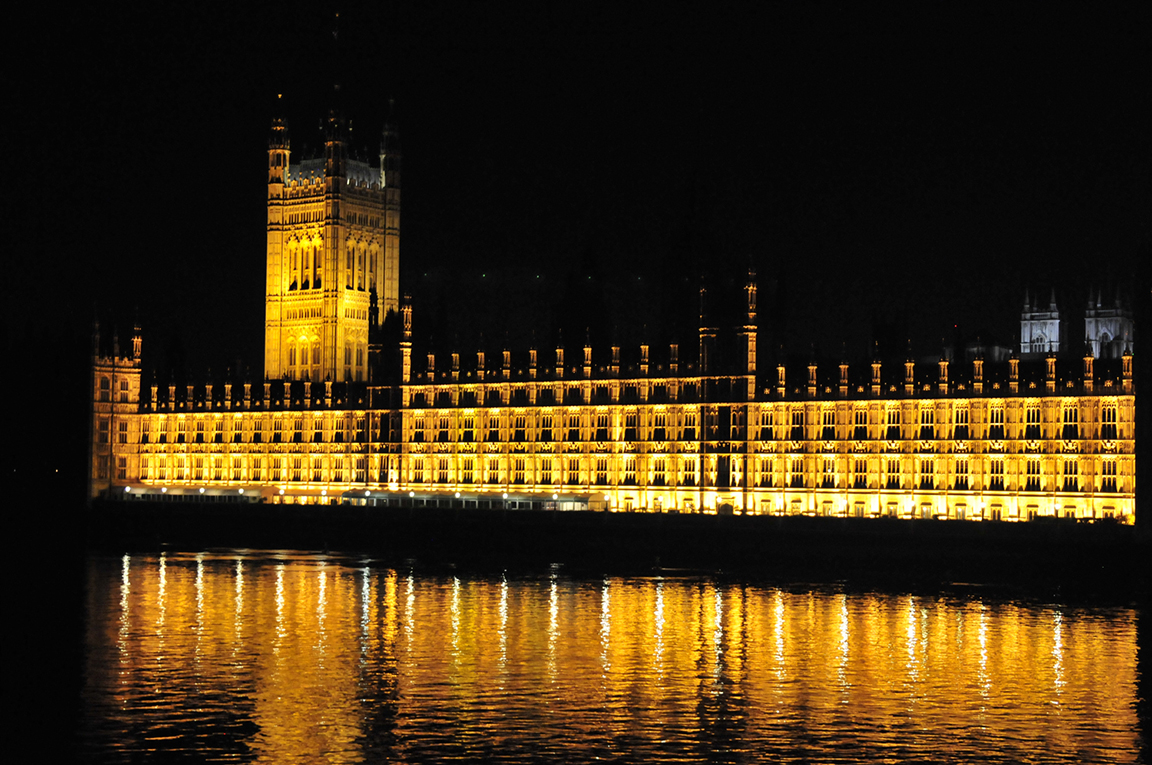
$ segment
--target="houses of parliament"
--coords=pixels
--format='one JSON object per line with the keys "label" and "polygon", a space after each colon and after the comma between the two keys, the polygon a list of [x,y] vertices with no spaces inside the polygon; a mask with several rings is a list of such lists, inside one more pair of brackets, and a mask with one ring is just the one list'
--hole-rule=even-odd
{"label": "houses of parliament", "polygon": [[268,153],[264,379],[159,385],[143,378],[139,326],[127,348],[96,333],[91,380],[90,497],[98,498],[321,504],[392,504],[649,512],[919,518],[1006,522],[1053,518],[1135,522],[1135,410],[1132,317],[1119,302],[1095,296],[1085,311],[1085,339],[1073,341],[1055,300],[1024,299],[1019,347],[974,347],[938,358],[761,366],[756,277],[751,270],[727,305],[739,308],[731,321],[719,321],[716,296],[701,288],[698,337],[689,345],[593,348],[589,343],[446,354],[414,353],[411,303],[400,294],[400,157],[396,129],[386,122],[373,160],[352,157],[343,119],[333,111],[325,122],[323,157],[296,159],[285,121],[273,121]]}

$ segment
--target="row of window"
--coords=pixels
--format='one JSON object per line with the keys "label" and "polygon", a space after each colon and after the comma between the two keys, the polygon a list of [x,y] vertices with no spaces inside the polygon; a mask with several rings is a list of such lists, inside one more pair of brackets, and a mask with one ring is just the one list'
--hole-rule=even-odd
{"label": "row of window", "polygon": [[[106,376],[100,376],[98,384],[98,400],[101,402],[111,402],[112,394],[112,381],[110,377]],[[130,384],[128,379],[122,379],[117,382],[119,391],[118,400],[121,404],[130,402]]]}
{"label": "row of window", "polygon": [[[368,477],[368,461],[366,457],[348,457],[335,459],[331,465],[331,475],[326,478],[322,458],[314,456],[262,457],[251,457],[247,476],[245,476],[241,457],[194,455],[196,456],[141,457],[140,480],[173,481],[186,480],[196,482],[212,481],[291,482],[353,482],[364,483]],[[382,472],[386,475],[386,465]]]}
{"label": "row of window", "polygon": [[[276,418],[269,423],[262,419],[239,421],[220,418],[189,420],[178,418],[142,420],[141,443],[250,443],[317,442],[366,442],[365,418],[360,416],[328,420],[318,417],[306,424],[306,418],[299,417],[290,419]],[[124,419],[119,423],[121,443],[127,443],[128,422]],[[107,418],[100,418],[101,433],[107,425]]]}
{"label": "row of window", "polygon": [[[699,479],[699,459],[690,456],[675,461],[658,457],[641,473],[636,458],[619,460],[620,470],[613,470],[616,460],[606,456],[584,459],[577,457],[541,458],[532,462],[528,457],[469,456],[455,460],[446,456],[410,456],[407,482],[414,484],[525,485],[696,487]],[[917,458],[909,464],[897,458],[880,459],[876,476],[871,475],[867,459],[850,459],[843,484],[832,457],[809,463],[803,457],[761,458],[748,484],[762,488],[841,488],[933,491],[947,489],[963,491],[971,489],[968,460],[954,461],[950,475],[940,475],[935,458]],[[243,457],[223,455],[188,455],[152,456],[141,456],[140,476],[142,480],[335,482],[366,481],[368,474],[368,458],[361,456],[332,456],[330,475],[325,477],[324,458],[317,455],[251,456],[246,476]],[[1058,490],[1071,493],[1091,486],[1081,484],[1079,461],[1072,459],[1061,460],[1051,486],[1045,487],[1041,461],[1029,458],[1026,462],[1017,488],[1027,491]],[[721,488],[740,488],[743,480],[737,462],[721,456],[709,467],[709,486]],[[992,458],[989,462],[984,489],[991,491],[1005,491],[1005,460]],[[1098,492],[1118,491],[1118,464],[1114,459],[1101,461]],[[379,480],[388,480],[396,458],[383,455],[379,458]],[[118,479],[126,479],[127,457],[118,458]]]}

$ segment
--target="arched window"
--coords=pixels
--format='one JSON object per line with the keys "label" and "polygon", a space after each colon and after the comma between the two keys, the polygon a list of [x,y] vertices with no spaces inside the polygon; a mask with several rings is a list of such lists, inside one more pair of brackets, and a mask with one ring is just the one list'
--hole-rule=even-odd
{"label": "arched window", "polygon": [[101,377],[99,383],[99,401],[106,402],[110,401],[110,391],[111,389],[109,377]]}

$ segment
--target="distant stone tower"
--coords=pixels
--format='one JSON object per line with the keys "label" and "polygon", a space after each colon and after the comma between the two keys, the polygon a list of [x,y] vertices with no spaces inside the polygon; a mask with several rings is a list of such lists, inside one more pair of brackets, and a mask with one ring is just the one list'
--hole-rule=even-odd
{"label": "distant stone tower", "polygon": [[1045,310],[1038,304],[1034,304],[1028,292],[1026,292],[1021,316],[1020,355],[1023,359],[1045,358],[1049,352],[1058,353],[1064,350],[1063,341],[1061,334],[1061,316],[1056,302],[1055,289],[1051,293],[1049,304]]}
{"label": "distant stone tower", "polygon": [[376,310],[375,323],[382,323],[389,312],[399,311],[400,156],[396,128],[390,120],[385,123],[381,137],[378,166],[349,156],[347,127],[342,115],[333,109],[324,122],[324,156],[291,163],[289,128],[283,119],[273,119],[269,148],[266,294],[265,379],[297,379],[343,381],[368,380],[369,311]]}
{"label": "distant stone tower", "polygon": [[110,355],[101,342],[99,322],[94,328],[90,385],[91,409],[89,440],[89,499],[107,493],[116,481],[123,482],[137,466],[128,464],[132,456],[124,453],[125,448],[117,445],[139,442],[139,424],[133,416],[139,408],[141,376],[141,331],[138,324],[133,331],[131,355],[121,354],[118,337],[113,332]]}
{"label": "distant stone tower", "polygon": [[1111,306],[1104,305],[1101,293],[1098,289],[1094,295],[1090,294],[1085,314],[1085,334],[1093,356],[1097,358],[1120,358],[1126,350],[1133,350],[1134,322],[1132,313],[1124,307],[1119,294]]}

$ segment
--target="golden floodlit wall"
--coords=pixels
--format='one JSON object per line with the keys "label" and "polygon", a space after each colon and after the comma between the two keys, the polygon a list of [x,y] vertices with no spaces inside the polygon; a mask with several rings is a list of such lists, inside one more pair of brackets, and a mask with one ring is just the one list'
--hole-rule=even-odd
{"label": "golden floodlit wall", "polygon": [[1129,354],[1121,379],[1046,386],[1036,383],[990,384],[978,394],[963,384],[920,384],[884,395],[827,391],[811,396],[767,392],[753,400],[701,401],[713,385],[734,380],[741,386],[744,378],[666,377],[558,380],[451,380],[403,384],[398,408],[369,407],[369,387],[355,401],[333,399],[332,383],[303,385],[305,396],[276,395],[272,382],[240,391],[170,392],[171,407],[153,389],[152,403],[138,404],[138,366],[133,379],[122,361],[120,379],[131,379],[126,409],[97,409],[94,433],[111,456],[111,476],[96,469],[94,489],[241,496],[275,502],[375,501],[409,495],[470,502],[491,499],[535,500],[608,510],[1004,520],[1050,516],[1134,520],[1134,395]]}
{"label": "golden floodlit wall", "polygon": [[[292,163],[287,124],[274,120],[269,152],[265,383],[141,390],[140,332],[135,331],[132,354],[102,353],[98,335],[92,360],[91,495],[308,503],[457,502],[465,506],[547,506],[618,511],[731,513],[1020,521],[1046,516],[1134,521],[1135,473],[1133,356],[1126,347],[1117,373],[1097,374],[1091,349],[1077,378],[1059,377],[1052,347],[1035,374],[1023,374],[1014,356],[1001,380],[987,379],[979,353],[961,380],[947,359],[928,365],[907,361],[899,385],[881,375],[881,362],[872,361],[867,385],[850,384],[848,364],[839,364],[839,385],[819,385],[816,364],[808,365],[806,385],[789,388],[782,365],[769,388],[757,369],[757,302],[755,273],[746,280],[743,325],[736,327],[738,374],[718,374],[717,335],[702,306],[697,363],[681,365],[678,345],[671,346],[667,365],[650,363],[648,345],[640,348],[640,364],[622,371],[617,346],[608,365],[594,369],[589,345],[574,367],[557,347],[554,367],[544,367],[533,348],[526,369],[513,369],[507,349],[498,368],[488,369],[482,352],[474,371],[461,373],[459,353],[439,372],[431,354],[424,373],[412,372],[411,305],[399,301],[399,155],[394,127],[384,125],[378,166],[347,156],[344,120],[332,112],[326,122],[324,156]],[[390,312],[399,316],[398,375],[386,381],[373,375],[383,349],[372,338]]]}

